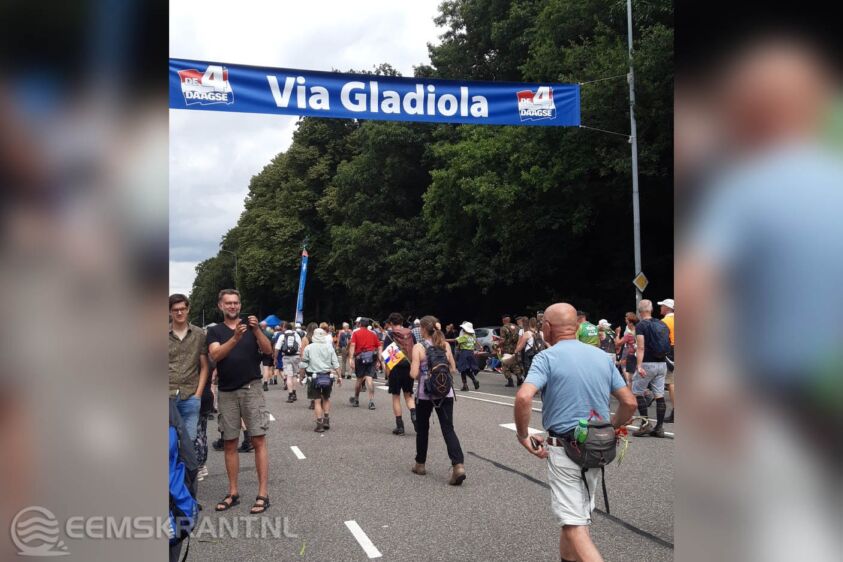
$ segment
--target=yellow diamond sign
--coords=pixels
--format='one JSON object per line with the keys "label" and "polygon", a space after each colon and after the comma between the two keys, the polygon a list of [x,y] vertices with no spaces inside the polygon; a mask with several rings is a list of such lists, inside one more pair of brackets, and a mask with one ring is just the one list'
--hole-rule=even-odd
{"label": "yellow diamond sign", "polygon": [[633,279],[633,283],[639,291],[643,293],[648,284],[648,278],[643,274],[645,273],[641,272]]}

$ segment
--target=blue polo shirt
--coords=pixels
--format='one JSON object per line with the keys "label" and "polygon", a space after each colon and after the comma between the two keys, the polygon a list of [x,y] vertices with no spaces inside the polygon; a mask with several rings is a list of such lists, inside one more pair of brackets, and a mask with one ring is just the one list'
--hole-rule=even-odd
{"label": "blue polo shirt", "polygon": [[574,340],[563,340],[535,356],[525,382],[535,385],[542,393],[542,422],[545,430],[560,434],[576,427],[579,419],[588,419],[592,409],[608,421],[610,417],[609,405],[611,392],[624,387],[626,383],[606,353],[597,347]]}

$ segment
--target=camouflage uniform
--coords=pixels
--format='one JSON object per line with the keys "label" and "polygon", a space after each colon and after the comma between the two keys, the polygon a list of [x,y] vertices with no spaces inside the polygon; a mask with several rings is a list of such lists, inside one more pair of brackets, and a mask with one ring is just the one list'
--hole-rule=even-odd
{"label": "camouflage uniform", "polygon": [[[503,354],[514,354],[519,339],[518,332],[518,327],[514,324],[510,324],[501,328],[501,348]],[[523,376],[523,366],[521,361],[516,358],[508,365],[502,365],[502,373],[510,384],[513,376],[520,382]]]}

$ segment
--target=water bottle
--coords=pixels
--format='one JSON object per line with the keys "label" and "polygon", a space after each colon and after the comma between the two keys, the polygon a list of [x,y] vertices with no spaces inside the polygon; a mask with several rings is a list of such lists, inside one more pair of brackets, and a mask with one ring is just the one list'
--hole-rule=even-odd
{"label": "water bottle", "polygon": [[588,427],[588,421],[584,419],[580,419],[579,424],[575,430],[574,436],[576,441],[579,443],[584,443],[587,437]]}

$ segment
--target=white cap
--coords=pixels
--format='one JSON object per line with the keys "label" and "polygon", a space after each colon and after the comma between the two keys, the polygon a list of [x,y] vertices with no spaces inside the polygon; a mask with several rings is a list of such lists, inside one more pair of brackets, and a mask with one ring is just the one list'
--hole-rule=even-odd
{"label": "white cap", "polygon": [[675,310],[675,304],[673,299],[668,298],[662,301],[660,301],[656,304],[665,306],[671,309],[671,310]]}
{"label": "white cap", "polygon": [[601,327],[605,329],[607,328],[611,328],[611,323],[610,323],[605,319],[600,319],[598,323],[598,327]]}
{"label": "white cap", "polygon": [[414,325],[419,326],[420,324],[420,319],[415,319],[414,321]]}
{"label": "white cap", "polygon": [[465,322],[459,326],[463,330],[468,333],[472,334],[476,333],[474,331],[473,324],[470,322]]}
{"label": "white cap", "polygon": [[342,324],[343,328],[345,328],[349,327],[349,324],[347,322],[343,322]]}
{"label": "white cap", "polygon": [[361,317],[357,317],[354,322],[357,323],[361,322],[362,318]]}

